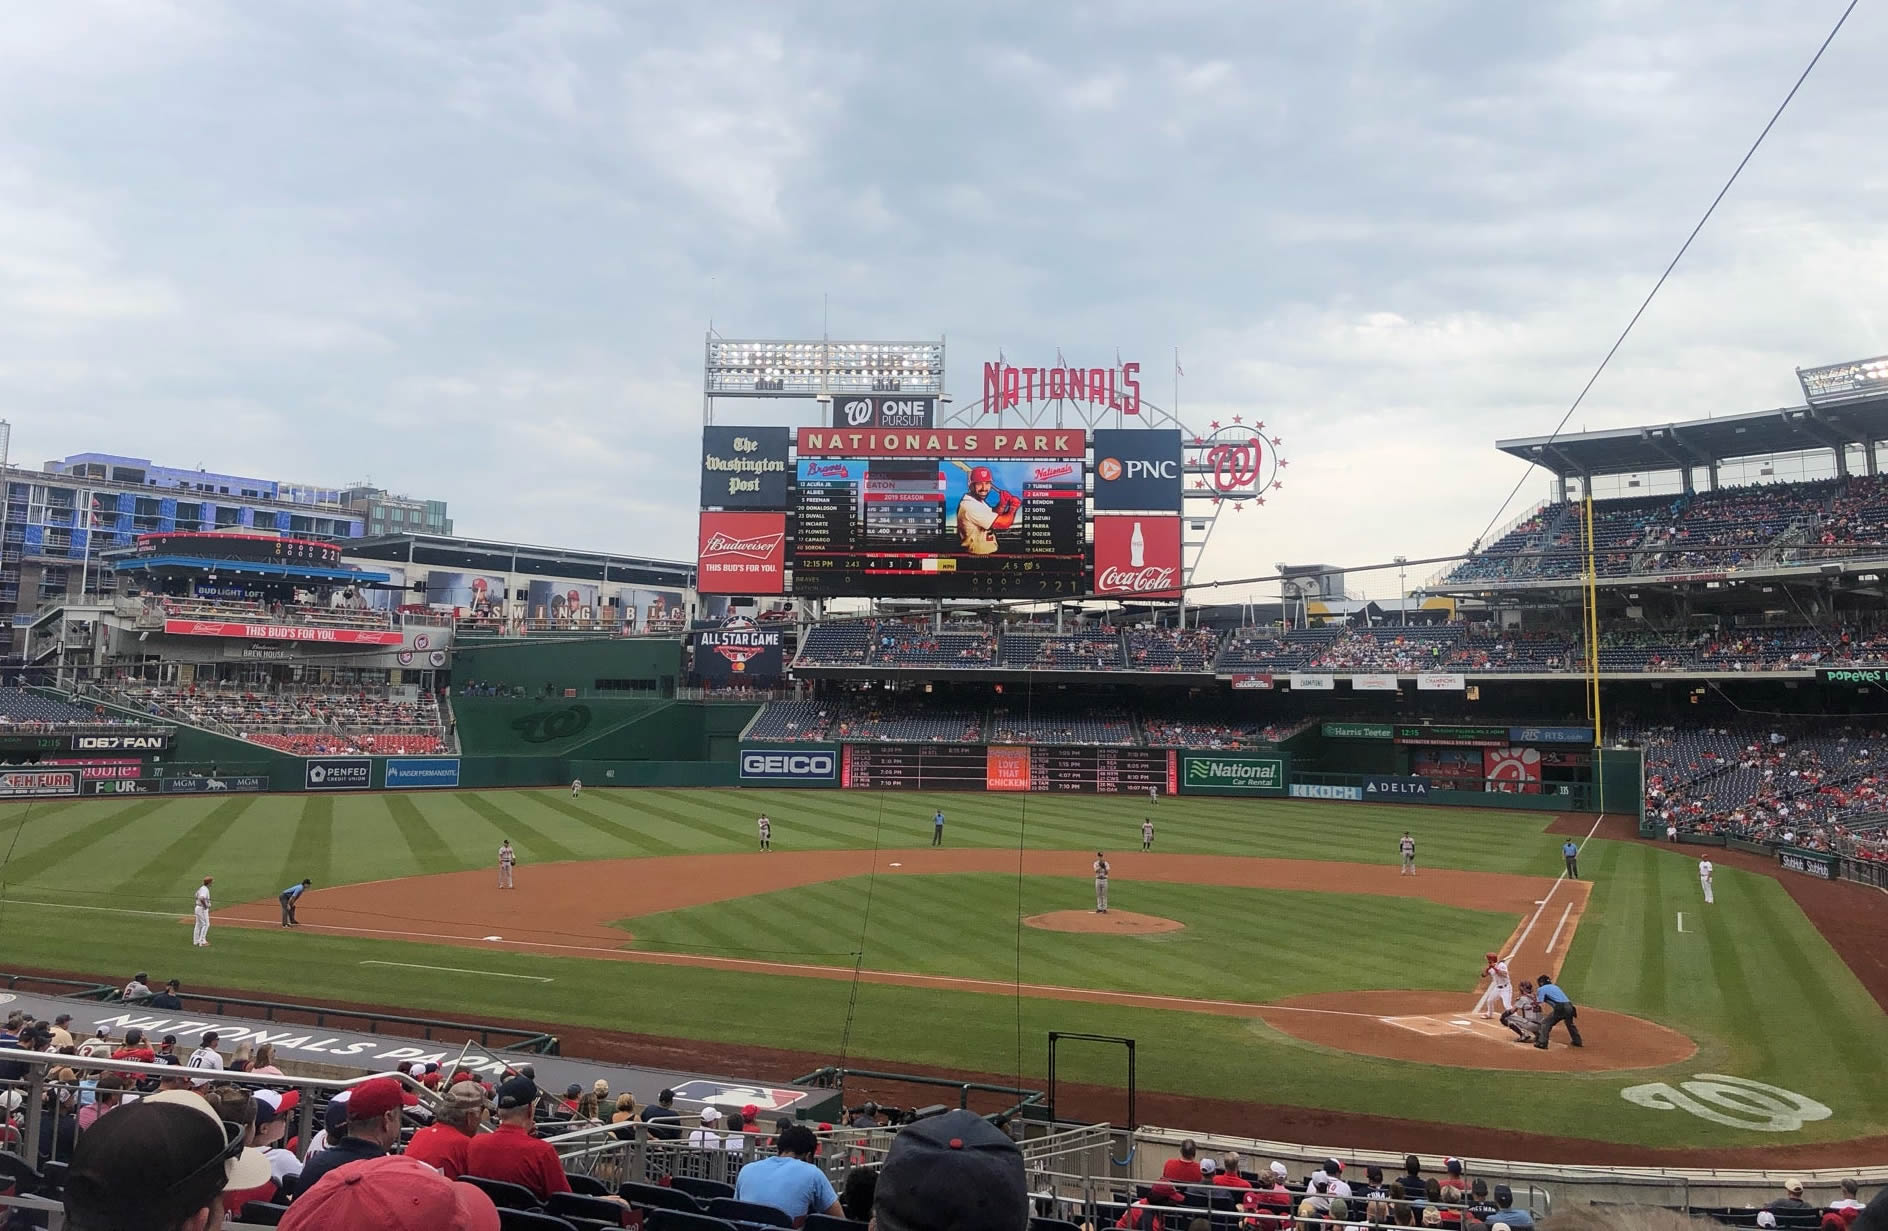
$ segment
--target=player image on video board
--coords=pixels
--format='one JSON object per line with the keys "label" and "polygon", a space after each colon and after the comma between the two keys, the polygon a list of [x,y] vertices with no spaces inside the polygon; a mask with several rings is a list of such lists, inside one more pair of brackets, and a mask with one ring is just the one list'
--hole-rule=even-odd
{"label": "player image on video board", "polygon": [[795,591],[838,593],[848,584],[876,593],[898,593],[902,583],[918,583],[918,593],[1076,592],[1083,559],[1083,462],[1072,458],[1007,459],[934,457],[926,458],[809,458],[799,461],[796,488]]}

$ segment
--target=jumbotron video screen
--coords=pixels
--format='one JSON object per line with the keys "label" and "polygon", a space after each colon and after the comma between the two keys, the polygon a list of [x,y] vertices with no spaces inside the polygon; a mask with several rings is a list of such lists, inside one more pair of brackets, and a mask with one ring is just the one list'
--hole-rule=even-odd
{"label": "jumbotron video screen", "polygon": [[806,432],[801,435],[788,540],[792,593],[810,596],[1030,597],[1081,594],[1086,588],[1087,561],[1084,545],[1084,433],[1075,430],[1033,433],[957,432]]}

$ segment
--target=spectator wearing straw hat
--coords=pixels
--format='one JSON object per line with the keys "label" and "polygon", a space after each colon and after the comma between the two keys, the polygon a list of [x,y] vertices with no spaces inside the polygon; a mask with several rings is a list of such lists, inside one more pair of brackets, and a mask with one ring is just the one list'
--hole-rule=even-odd
{"label": "spectator wearing straw hat", "polygon": [[450,1181],[466,1173],[469,1149],[490,1106],[483,1087],[474,1082],[459,1082],[450,1087],[443,1098],[434,1123],[417,1131],[407,1144],[405,1156],[430,1165]]}

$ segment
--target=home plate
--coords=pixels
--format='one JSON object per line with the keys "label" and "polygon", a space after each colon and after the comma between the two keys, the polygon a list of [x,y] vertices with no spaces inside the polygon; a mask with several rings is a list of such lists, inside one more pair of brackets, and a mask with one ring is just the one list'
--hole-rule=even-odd
{"label": "home plate", "polygon": [[1379,1018],[1382,1022],[1426,1036],[1433,1037],[1475,1033],[1475,1024],[1472,1020],[1443,1016],[1416,1015],[1412,1016],[1394,1016]]}
{"label": "home plate", "polygon": [[480,938],[484,941],[490,942],[495,941],[502,941],[502,936],[493,935]]}

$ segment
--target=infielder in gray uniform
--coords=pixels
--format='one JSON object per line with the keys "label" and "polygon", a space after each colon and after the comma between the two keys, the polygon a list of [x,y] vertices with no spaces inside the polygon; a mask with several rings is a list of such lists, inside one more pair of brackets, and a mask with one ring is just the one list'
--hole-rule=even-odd
{"label": "infielder in gray uniform", "polygon": [[1108,886],[1110,866],[1103,853],[1099,850],[1093,866],[1096,901],[1096,912],[1102,914],[1108,913]]}

